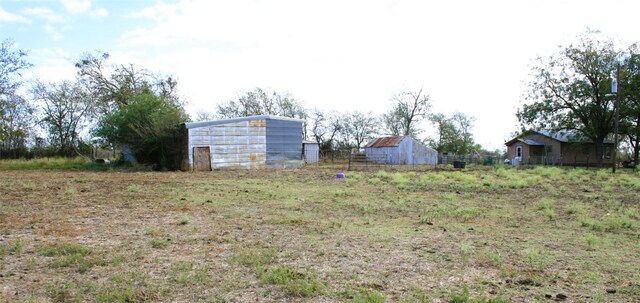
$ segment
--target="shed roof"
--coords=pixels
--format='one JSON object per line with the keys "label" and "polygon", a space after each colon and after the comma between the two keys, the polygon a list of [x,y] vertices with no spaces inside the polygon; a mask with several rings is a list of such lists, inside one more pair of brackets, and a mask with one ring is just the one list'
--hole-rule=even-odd
{"label": "shed roof", "polygon": [[394,147],[399,146],[402,141],[407,137],[405,136],[392,136],[388,137],[382,137],[374,139],[368,143],[365,147],[366,148],[392,147]]}
{"label": "shed roof", "polygon": [[259,120],[271,120],[292,121],[297,122],[304,123],[305,120],[286,117],[277,116],[269,115],[259,115],[257,116],[251,116],[235,118],[205,121],[185,123],[184,124],[187,129],[194,128],[216,125],[248,121]]}

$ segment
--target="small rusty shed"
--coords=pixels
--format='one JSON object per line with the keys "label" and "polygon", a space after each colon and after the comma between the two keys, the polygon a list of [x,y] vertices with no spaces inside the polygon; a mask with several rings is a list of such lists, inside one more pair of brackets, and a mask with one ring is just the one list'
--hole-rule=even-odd
{"label": "small rusty shed", "polygon": [[365,151],[367,158],[375,159],[386,158],[386,164],[399,165],[411,165],[424,164],[437,165],[438,154],[437,151],[428,147],[408,136],[392,136],[390,137],[382,137],[374,139],[365,146]]}
{"label": "small rusty shed", "polygon": [[206,171],[210,170],[236,168],[297,168],[302,167],[304,163],[302,150],[303,120],[283,117],[262,115],[238,118],[188,123],[185,123],[186,145],[187,152],[182,162],[182,170]]}

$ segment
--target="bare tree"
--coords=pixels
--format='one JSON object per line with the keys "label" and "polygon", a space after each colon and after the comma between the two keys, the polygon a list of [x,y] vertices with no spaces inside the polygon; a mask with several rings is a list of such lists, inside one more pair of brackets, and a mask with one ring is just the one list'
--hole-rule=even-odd
{"label": "bare tree", "polygon": [[360,149],[365,141],[372,138],[376,133],[376,127],[378,124],[378,119],[371,112],[367,113],[363,113],[358,111],[347,113],[344,120],[343,133],[346,140],[352,148]]}
{"label": "bare tree", "polygon": [[249,91],[238,97],[238,100],[234,100],[218,105],[217,110],[217,115],[222,118],[232,118],[259,115],[274,115],[293,118],[304,119],[307,117],[306,111],[300,102],[286,93],[282,94],[267,91],[260,88],[257,88],[252,91]]}
{"label": "bare tree", "polygon": [[197,112],[195,116],[195,121],[204,121],[215,120],[216,118],[215,114],[214,113],[202,110],[201,110]]}
{"label": "bare tree", "polygon": [[397,93],[392,97],[393,106],[388,112],[383,115],[383,120],[388,132],[392,135],[407,135],[414,136],[418,135],[421,131],[416,125],[428,116],[432,106],[429,96],[423,93],[423,89],[421,87],[419,91],[413,92],[409,91],[405,92]]}
{"label": "bare tree", "polygon": [[31,90],[35,101],[39,103],[43,116],[41,122],[48,133],[51,146],[55,148],[59,154],[66,156],[71,156],[77,153],[77,148],[80,138],[80,134],[86,126],[92,116],[95,103],[87,89],[82,84],[75,82],[65,81],[60,84],[37,82]]}
{"label": "bare tree", "polygon": [[135,97],[142,94],[153,94],[173,103],[180,104],[177,94],[177,80],[170,76],[161,76],[157,74],[153,74],[145,69],[137,69],[132,65],[115,65],[106,63],[110,56],[108,53],[98,53],[96,54],[86,53],[74,64],[77,69],[77,75],[80,80],[96,98],[104,113],[108,113],[114,110],[123,108],[131,104]]}
{"label": "bare tree", "polygon": [[333,151],[337,146],[337,142],[343,131],[344,127],[343,119],[344,120],[346,116],[335,111],[329,112],[324,112],[318,109],[313,109],[307,119],[307,124],[309,129],[308,133],[312,135],[314,140],[318,143],[322,151]]}

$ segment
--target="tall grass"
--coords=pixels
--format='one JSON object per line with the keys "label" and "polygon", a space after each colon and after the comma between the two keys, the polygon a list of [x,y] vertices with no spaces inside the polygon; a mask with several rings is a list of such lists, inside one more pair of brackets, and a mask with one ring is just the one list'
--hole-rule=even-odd
{"label": "tall grass", "polygon": [[91,161],[84,157],[78,157],[74,158],[41,158],[28,160],[26,159],[22,159],[0,160],[0,170],[28,170],[51,169],[87,169],[90,167]]}

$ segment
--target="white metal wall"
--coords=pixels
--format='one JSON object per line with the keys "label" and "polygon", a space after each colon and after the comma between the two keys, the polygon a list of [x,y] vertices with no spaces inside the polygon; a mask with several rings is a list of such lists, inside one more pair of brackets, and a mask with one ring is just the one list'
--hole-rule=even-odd
{"label": "white metal wall", "polygon": [[260,168],[265,167],[266,155],[266,119],[245,121],[194,128],[189,129],[188,152],[189,163],[193,164],[193,148],[201,146],[209,146],[211,150],[211,163],[212,169],[235,168]]}

